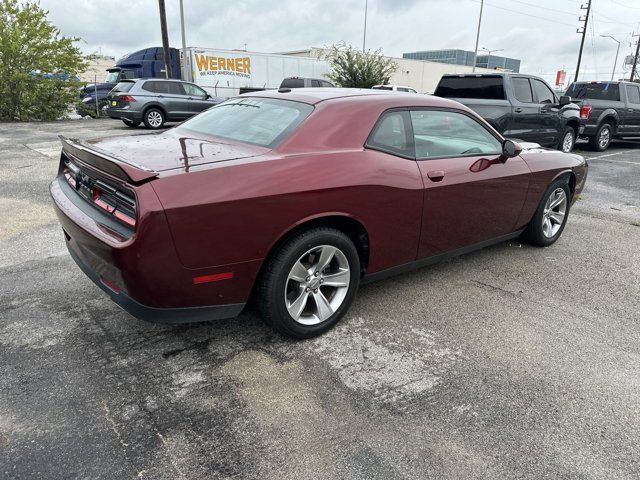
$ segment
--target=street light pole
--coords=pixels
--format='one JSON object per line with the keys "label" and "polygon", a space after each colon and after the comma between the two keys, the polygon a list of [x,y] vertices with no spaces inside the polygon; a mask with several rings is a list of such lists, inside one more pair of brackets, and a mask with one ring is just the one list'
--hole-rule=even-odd
{"label": "street light pole", "polygon": [[481,0],[481,4],[478,23],[476,40],[473,61],[473,66],[472,71],[475,72],[476,66],[478,49],[480,32],[481,28],[481,24],[483,11],[484,0]]}
{"label": "street light pole", "polygon": [[180,6],[181,35],[182,37],[182,79],[186,81],[191,81],[190,74],[189,76],[190,68],[189,70],[190,59],[187,59],[185,27],[183,1],[184,0],[180,0],[179,4]]}
{"label": "street light pole", "polygon": [[617,64],[619,52],[621,42],[614,38],[613,36],[609,35],[602,35],[602,34],[599,36],[604,37],[610,38],[613,40],[617,43],[617,48],[614,63],[613,69],[611,77],[611,81],[614,81],[615,73],[615,71]]}
{"label": "street light pole", "polygon": [[164,0],[159,0],[159,8],[161,27],[161,35],[162,39],[163,49],[165,68],[165,74],[166,78],[171,78],[172,74],[171,69],[169,49],[169,45],[167,29],[166,16],[165,4]]}
{"label": "street light pole", "polygon": [[365,51],[366,39],[367,19],[368,1],[368,0],[365,0],[365,4],[364,23],[363,42],[363,46],[362,50],[364,54]]}
{"label": "street light pole", "polygon": [[[495,52],[505,51],[503,50],[505,49],[497,49],[491,50],[485,47],[482,47],[481,50],[485,51],[488,53],[487,68],[489,68],[489,64],[491,60],[491,54]],[[505,61],[505,69],[506,67],[506,59]]]}

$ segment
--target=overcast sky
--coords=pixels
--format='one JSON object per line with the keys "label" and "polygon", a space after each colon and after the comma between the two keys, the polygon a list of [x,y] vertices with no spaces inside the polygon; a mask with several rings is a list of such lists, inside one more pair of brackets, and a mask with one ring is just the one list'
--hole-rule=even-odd
{"label": "overcast sky", "polygon": [[[342,41],[362,47],[365,0],[184,0],[187,45],[227,49],[244,49],[260,52],[275,52],[327,45]],[[551,80],[558,69],[565,68],[571,78],[575,69],[580,37],[576,32],[581,2],[577,0],[486,0],[479,47],[505,50],[496,54],[522,59],[522,72],[537,74]],[[402,56],[403,52],[451,48],[473,50],[481,0],[369,0],[366,46],[392,56]],[[79,47],[87,53],[100,52],[117,57],[144,47],[161,45],[157,0],[41,0],[41,5],[50,11],[50,19],[65,35],[82,37]],[[631,53],[632,31],[640,32],[640,0],[593,0],[593,21],[589,25],[581,71],[591,78],[606,79],[610,77],[614,62],[616,43],[600,34],[611,35],[622,42],[617,69],[617,76],[624,74],[623,58]],[[179,0],[166,0],[170,46],[180,47]]]}

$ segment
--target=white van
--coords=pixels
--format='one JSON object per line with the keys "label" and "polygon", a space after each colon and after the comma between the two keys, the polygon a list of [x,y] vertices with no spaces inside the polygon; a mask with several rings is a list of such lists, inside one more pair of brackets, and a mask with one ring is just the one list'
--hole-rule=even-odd
{"label": "white van", "polygon": [[410,87],[399,85],[376,85],[372,87],[372,89],[385,90],[402,92],[409,93],[418,93],[416,90]]}

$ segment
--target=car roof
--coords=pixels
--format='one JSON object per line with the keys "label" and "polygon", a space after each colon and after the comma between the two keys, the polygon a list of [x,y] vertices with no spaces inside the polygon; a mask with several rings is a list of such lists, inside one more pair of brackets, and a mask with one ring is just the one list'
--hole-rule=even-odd
{"label": "car roof", "polygon": [[405,105],[426,106],[453,108],[464,110],[469,110],[459,103],[448,99],[427,95],[417,95],[413,93],[409,93],[386,90],[360,89],[349,88],[287,88],[275,90],[268,90],[243,94],[236,98],[249,97],[262,97],[296,101],[313,105],[323,102],[357,98],[364,101],[368,99],[373,102],[388,101],[395,103],[400,107]]}

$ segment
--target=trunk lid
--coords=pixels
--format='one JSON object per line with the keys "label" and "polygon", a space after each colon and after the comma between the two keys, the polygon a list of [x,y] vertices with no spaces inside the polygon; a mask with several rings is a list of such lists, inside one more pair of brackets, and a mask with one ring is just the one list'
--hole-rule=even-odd
{"label": "trunk lid", "polygon": [[[173,129],[157,134],[145,134],[113,137],[84,141],[63,139],[63,147],[66,141],[70,142],[77,148],[84,149],[84,156],[96,156],[114,163],[132,182],[139,182],[152,178],[161,172],[178,169],[185,169],[206,164],[233,160],[261,155],[268,152],[268,148],[222,140],[200,137],[187,137]],[[97,167],[106,170],[103,162]],[[75,155],[82,159],[81,155]]]}

